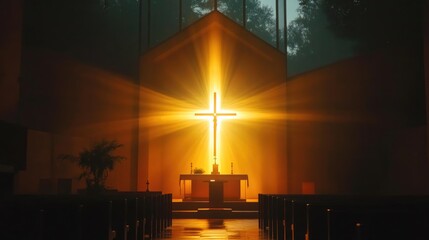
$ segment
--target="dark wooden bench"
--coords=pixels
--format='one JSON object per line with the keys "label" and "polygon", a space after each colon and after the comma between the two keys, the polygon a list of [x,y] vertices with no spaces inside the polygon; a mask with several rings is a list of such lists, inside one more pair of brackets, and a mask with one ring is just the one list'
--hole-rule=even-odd
{"label": "dark wooden bench", "polygon": [[306,234],[312,239],[423,239],[427,237],[423,229],[429,229],[429,197],[423,196],[389,196],[344,196],[322,195],[281,195],[259,194],[259,226],[269,238],[280,239],[306,239]]}
{"label": "dark wooden bench", "polygon": [[171,206],[171,194],[163,194],[159,192],[119,192],[100,196],[82,195],[69,195],[65,196],[55,195],[26,195],[14,196],[0,201],[0,239],[57,239],[84,240],[105,239],[132,240],[141,239],[145,236],[153,237],[158,236],[171,224],[172,211]]}

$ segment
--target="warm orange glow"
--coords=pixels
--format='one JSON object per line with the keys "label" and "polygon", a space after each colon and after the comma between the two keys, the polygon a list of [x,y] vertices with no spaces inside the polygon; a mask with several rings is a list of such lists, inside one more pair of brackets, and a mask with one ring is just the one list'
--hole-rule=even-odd
{"label": "warm orange glow", "polygon": [[[256,198],[265,183],[269,188],[276,180],[277,174],[269,174],[269,180],[266,173],[278,171],[278,166],[272,162],[284,161],[285,155],[286,99],[286,83],[279,73],[272,74],[271,79],[278,74],[277,84],[264,84],[265,79],[259,79],[254,83],[246,72],[237,71],[240,55],[233,54],[235,47],[225,40],[221,32],[215,29],[209,33],[210,38],[196,39],[192,49],[171,56],[165,55],[152,61],[148,56],[150,67],[146,63],[147,68],[162,76],[147,75],[153,83],[141,89],[141,123],[149,132],[149,169],[150,175],[162,175],[161,185],[167,192],[170,185],[176,182],[179,174],[188,173],[192,162],[194,168],[203,168],[207,174],[212,171],[213,151],[213,117],[207,117],[207,121],[201,121],[200,117],[195,117],[194,113],[208,113],[214,111],[213,92],[217,92],[217,112],[238,113],[233,117],[218,118],[217,158],[220,172],[229,175],[232,162],[235,174],[245,173],[250,175],[251,183],[246,197]],[[259,66],[248,65],[243,69],[251,71]],[[260,78],[268,77],[270,74],[261,73]],[[158,83],[164,81],[168,88]],[[180,67],[172,67],[179,61]],[[160,161],[168,162],[161,165]]]}

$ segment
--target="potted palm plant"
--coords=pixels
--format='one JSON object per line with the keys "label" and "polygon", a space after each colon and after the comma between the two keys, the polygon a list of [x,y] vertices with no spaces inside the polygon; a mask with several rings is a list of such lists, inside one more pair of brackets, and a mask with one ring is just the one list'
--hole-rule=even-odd
{"label": "potted palm plant", "polygon": [[118,148],[124,146],[118,143],[114,140],[111,141],[103,140],[93,144],[90,148],[86,148],[81,151],[79,155],[65,154],[60,156],[61,159],[69,160],[78,164],[79,167],[83,170],[78,179],[84,178],[86,183],[86,191],[89,193],[98,193],[102,192],[106,190],[105,184],[109,171],[112,171],[116,164],[126,158],[117,155],[113,155],[113,152]]}

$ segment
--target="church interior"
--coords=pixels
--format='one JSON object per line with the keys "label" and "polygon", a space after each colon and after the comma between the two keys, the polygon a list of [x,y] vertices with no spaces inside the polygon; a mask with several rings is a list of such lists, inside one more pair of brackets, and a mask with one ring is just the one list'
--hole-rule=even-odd
{"label": "church interior", "polygon": [[[345,209],[352,209],[364,219],[369,219],[380,212],[419,219],[418,227],[428,226],[429,163],[428,120],[429,106],[429,4],[423,0],[404,3],[400,1],[330,0],[95,0],[56,1],[4,0],[0,6],[0,199],[14,207],[15,196],[27,196],[17,201],[28,207],[28,200],[42,202],[44,197],[61,197],[62,205],[80,197],[96,181],[87,177],[93,172],[82,172],[82,153],[97,148],[99,141],[113,141],[118,144],[113,150],[118,157],[100,176],[102,187],[112,199],[108,208],[115,209],[115,199],[122,194],[144,199],[143,203],[128,199],[128,205],[149,204],[151,209],[168,209],[159,212],[159,224],[152,225],[159,230],[172,225],[172,218],[186,218],[184,213],[167,213],[173,208],[180,208],[177,202],[190,205],[194,202],[210,202],[203,218],[223,218],[213,207],[226,209],[222,202],[232,202],[227,208],[240,208],[238,203],[248,203],[255,212],[248,215],[259,220],[259,229],[268,230],[268,239],[294,239],[293,223],[285,223],[291,209],[303,217],[300,231],[306,239],[310,239],[308,214],[317,215],[316,209],[324,209],[320,219],[331,216],[330,205],[342,206],[341,214],[332,217],[333,222],[352,218]],[[376,231],[362,228],[355,223],[351,232],[359,239],[375,239]],[[145,239],[145,227],[142,231],[127,237],[124,230],[115,232],[119,239]],[[361,203],[373,210],[361,213],[355,202]],[[389,211],[396,206],[404,207],[404,212]],[[330,233],[313,227],[317,231],[330,237]],[[94,235],[77,239],[95,239]],[[336,236],[349,236],[347,231]],[[391,197],[387,204],[378,204]],[[409,212],[422,211],[418,216]],[[117,239],[109,233],[107,239]],[[315,205],[310,211],[309,202]]]}

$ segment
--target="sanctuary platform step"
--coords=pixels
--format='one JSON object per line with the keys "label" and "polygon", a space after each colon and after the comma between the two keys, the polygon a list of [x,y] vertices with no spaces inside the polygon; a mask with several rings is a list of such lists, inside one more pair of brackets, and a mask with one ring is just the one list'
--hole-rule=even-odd
{"label": "sanctuary platform step", "polygon": [[224,202],[222,205],[215,208],[211,207],[210,206],[208,201],[204,201],[190,202],[189,201],[181,202],[173,201],[173,218],[180,219],[253,219],[258,218],[258,202],[247,202],[243,201],[237,202]]}

